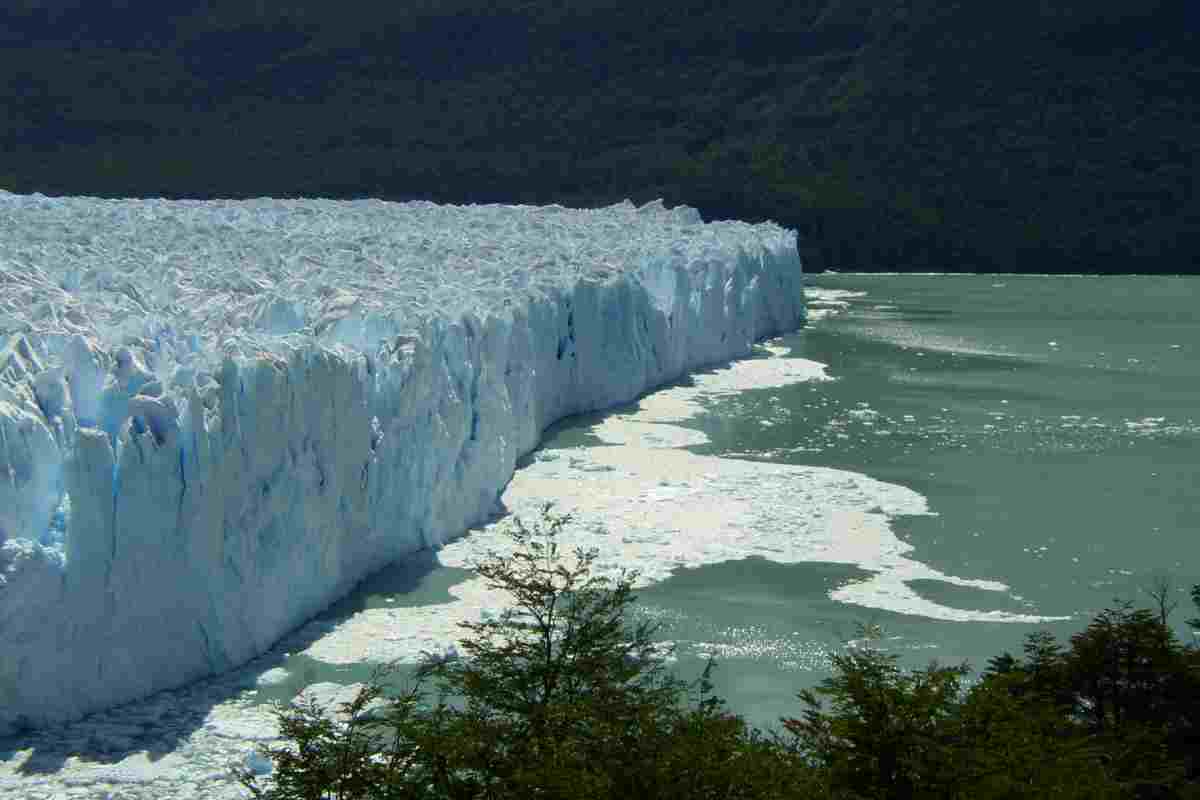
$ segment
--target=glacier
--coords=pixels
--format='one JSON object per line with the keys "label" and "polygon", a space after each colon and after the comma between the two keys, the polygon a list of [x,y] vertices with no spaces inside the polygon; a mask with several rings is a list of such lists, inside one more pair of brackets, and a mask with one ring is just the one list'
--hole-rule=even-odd
{"label": "glacier", "polygon": [[560,418],[624,403],[697,367],[746,355],[756,340],[799,327],[806,313],[795,232],[770,223],[704,222],[694,208],[625,202],[602,209],[266,198],[236,201],[61,198],[0,192],[0,735],[72,719],[230,669],[251,659],[380,568],[424,548],[437,548],[493,515],[518,458],[535,448],[544,429]]}

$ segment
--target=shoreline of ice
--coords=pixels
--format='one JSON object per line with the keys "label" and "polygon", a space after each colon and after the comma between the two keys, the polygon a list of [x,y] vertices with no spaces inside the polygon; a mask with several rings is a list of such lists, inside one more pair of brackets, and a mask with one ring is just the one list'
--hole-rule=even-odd
{"label": "shoreline of ice", "polygon": [[770,224],[703,223],[694,209],[622,204],[599,210],[313,200],[185,201],[26,197],[0,192],[0,477],[0,608],[0,733],[60,722],[228,670],[253,658],[386,563],[457,536],[489,515],[519,456],[533,449],[546,426],[565,416],[613,406],[699,366],[744,355],[756,339],[797,327],[805,311],[795,233]]}

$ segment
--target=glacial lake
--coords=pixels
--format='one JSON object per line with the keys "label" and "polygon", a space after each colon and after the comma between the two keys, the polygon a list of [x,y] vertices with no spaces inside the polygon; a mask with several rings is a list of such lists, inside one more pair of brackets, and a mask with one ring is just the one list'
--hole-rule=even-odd
{"label": "glacial lake", "polygon": [[[716,687],[732,708],[762,726],[800,710],[794,694],[828,676],[828,656],[856,639],[859,624],[879,626],[879,644],[911,664],[968,662],[978,669],[1003,650],[1018,652],[1026,634],[1044,628],[1065,639],[1117,598],[1149,604],[1144,589],[1158,576],[1170,577],[1178,591],[1177,632],[1191,609],[1185,590],[1200,577],[1200,278],[824,274],[809,278],[810,320],[804,329],[760,346],[750,359],[706,370],[620,409],[560,422],[518,471],[502,499],[507,510],[529,520],[544,500],[578,516],[570,541],[601,548],[603,570],[641,569],[638,613],[658,621],[683,676],[695,677],[709,655],[717,658]],[[268,704],[320,682],[326,697],[370,675],[372,661],[416,662],[423,652],[444,652],[462,620],[497,612],[500,602],[467,568],[472,559],[503,542],[491,526],[371,576],[352,594],[255,661],[234,672],[52,730],[0,742],[0,794],[38,798],[67,793],[118,797],[241,797],[225,766],[274,736]]]}

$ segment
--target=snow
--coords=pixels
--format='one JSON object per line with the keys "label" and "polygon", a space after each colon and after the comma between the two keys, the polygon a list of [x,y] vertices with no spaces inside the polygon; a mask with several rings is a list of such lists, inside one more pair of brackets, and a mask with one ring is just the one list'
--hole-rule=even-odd
{"label": "snow", "polygon": [[771,224],[703,223],[694,209],[624,203],[603,209],[308,200],[190,201],[54,198],[0,193],[0,733],[72,719],[246,663],[382,565],[452,540],[491,515],[516,463],[555,419],[624,402],[697,366],[747,354],[757,338],[797,327],[805,314],[795,233]]}

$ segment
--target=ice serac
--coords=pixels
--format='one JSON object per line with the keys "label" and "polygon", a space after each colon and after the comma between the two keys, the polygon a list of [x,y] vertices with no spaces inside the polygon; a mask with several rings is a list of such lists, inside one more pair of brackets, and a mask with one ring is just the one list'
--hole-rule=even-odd
{"label": "ice serac", "polygon": [[598,210],[314,200],[188,201],[52,198],[0,194],[0,733],[65,720],[230,668],[255,656],[384,564],[459,535],[492,512],[519,456],[532,449],[545,427],[564,416],[618,404],[700,365],[744,355],[757,338],[795,328],[805,313],[795,234],[771,224],[704,223],[693,209],[624,203]]}

